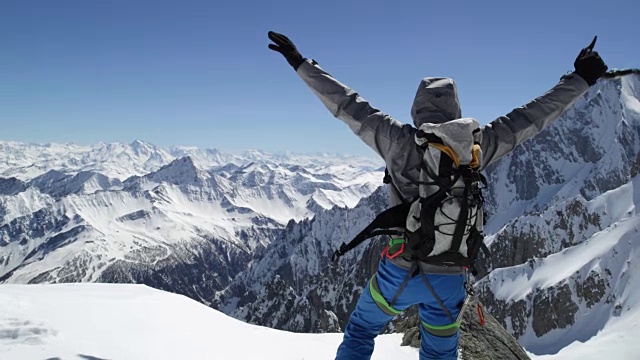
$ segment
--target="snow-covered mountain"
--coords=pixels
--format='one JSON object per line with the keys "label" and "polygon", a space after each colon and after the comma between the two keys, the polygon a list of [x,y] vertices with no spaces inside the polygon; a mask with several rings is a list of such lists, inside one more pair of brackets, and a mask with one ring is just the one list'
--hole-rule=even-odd
{"label": "snow-covered mountain", "polygon": [[290,224],[278,240],[269,245],[259,260],[253,263],[251,267],[239,274],[225,290],[217,295],[214,307],[243,320],[271,327],[301,332],[326,332],[339,331],[344,328],[346,318],[353,309],[360,291],[375,269],[379,256],[378,246],[373,242],[357,248],[345,255],[338,265],[331,263],[331,255],[341,244],[354,236],[387,206],[386,188],[381,187],[374,194],[363,200],[353,209],[339,208],[320,212],[312,219]]}
{"label": "snow-covered mountain", "polygon": [[633,279],[634,270],[640,265],[640,210],[640,180],[638,173],[640,150],[640,76],[629,76],[618,79],[600,82],[553,126],[486,171],[493,185],[489,192],[490,218],[487,228],[492,234],[488,240],[492,254],[483,271],[495,270],[476,285],[490,310],[519,340],[527,349],[537,354],[553,354],[577,341],[603,344],[610,335],[625,330],[637,333],[640,322],[637,281]]}
{"label": "snow-covered mountain", "polygon": [[[101,144],[90,146],[83,146],[72,144],[31,144],[0,141],[0,177],[8,178],[15,177],[25,181],[43,174],[51,170],[56,170],[63,173],[70,174],[81,171],[92,171],[100,173],[108,177],[123,180],[132,175],[142,175],[155,170],[180,156],[168,149],[163,149],[141,141],[136,140],[130,144],[119,143]],[[212,154],[211,159],[215,159],[215,154]]]}
{"label": "snow-covered mountain", "polygon": [[640,89],[638,75],[601,81],[564,113],[561,119],[536,137],[516,148],[514,152],[487,170],[492,185],[489,192],[489,212],[492,218],[488,226],[489,232],[495,232],[505,223],[517,216],[547,208],[552,204],[562,202],[580,196],[588,200],[628,183],[632,174],[631,170],[638,157],[640,123],[638,119],[640,112]]}
{"label": "snow-covered mountain", "polygon": [[216,149],[204,149],[183,146],[164,148],[140,140],[136,140],[131,143],[101,143],[94,145],[83,146],[74,144],[36,144],[0,141],[0,178],[16,178],[22,180],[30,180],[51,170],[73,175],[82,171],[89,171],[99,173],[107,177],[123,181],[134,175],[141,176],[157,170],[178,158],[189,157],[206,169],[233,164],[240,166],[253,162],[259,163],[299,165],[305,168],[328,167],[344,165],[346,169],[357,164],[357,167],[368,166],[376,168],[383,164],[373,158],[366,158],[341,154],[317,154],[271,153],[258,150],[248,150],[241,154],[226,153]]}
{"label": "snow-covered mountain", "polygon": [[[143,283],[189,296],[206,304],[212,300],[214,291],[222,289],[283,230],[288,222],[313,217],[316,212],[336,206],[343,207],[353,206],[380,186],[382,177],[380,166],[375,160],[352,157],[331,157],[327,155],[274,155],[256,151],[247,152],[246,156],[227,156],[215,151],[217,159],[230,159],[234,162],[210,166],[214,161],[197,162],[214,152],[186,149],[196,157],[184,156],[171,161],[144,175],[132,175],[122,181],[84,167],[53,169],[31,178],[28,172],[17,174],[20,178],[0,178],[0,282],[11,283],[76,282],[82,281]],[[81,165],[108,169],[106,173],[133,171],[140,166],[122,162],[116,170],[109,170],[110,162],[90,151]],[[113,149],[138,147],[138,154],[169,153],[140,141],[131,145],[111,144]],[[31,155],[38,152],[25,145],[11,143],[15,150],[7,150],[8,159],[20,149]],[[44,163],[34,167],[44,170],[51,165],[48,154],[41,155]],[[59,150],[62,146],[48,145]],[[76,147],[67,146],[72,153]]]}

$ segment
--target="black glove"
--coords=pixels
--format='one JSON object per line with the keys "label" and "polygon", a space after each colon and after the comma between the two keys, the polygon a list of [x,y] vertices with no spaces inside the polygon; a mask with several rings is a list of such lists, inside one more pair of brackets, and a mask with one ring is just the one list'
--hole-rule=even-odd
{"label": "black glove", "polygon": [[575,73],[582,77],[590,86],[594,85],[598,79],[604,75],[608,68],[597,52],[592,50],[598,37],[596,36],[588,47],[582,49],[574,63]]}
{"label": "black glove", "polygon": [[269,49],[273,50],[282,54],[290,65],[296,70],[305,60],[299,52],[293,42],[285,36],[281,34],[272,31],[268,31],[268,38],[276,44],[268,44]]}

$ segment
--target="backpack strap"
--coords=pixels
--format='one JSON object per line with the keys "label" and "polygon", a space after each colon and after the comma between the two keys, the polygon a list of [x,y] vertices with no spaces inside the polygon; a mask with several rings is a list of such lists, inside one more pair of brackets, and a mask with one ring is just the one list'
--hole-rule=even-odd
{"label": "backpack strap", "polygon": [[390,228],[404,228],[406,222],[406,218],[412,203],[403,203],[388,209],[379,214],[370,224],[348,243],[343,243],[340,248],[333,253],[332,257],[332,261],[336,261],[340,257],[366,240],[372,237],[380,235],[404,235],[404,231],[392,230]]}
{"label": "backpack strap", "polygon": [[387,167],[385,167],[385,174],[383,179],[383,183],[388,185],[390,184],[395,193],[400,200],[404,203],[406,203],[405,199],[404,198],[395,184],[389,172]]}
{"label": "backpack strap", "polygon": [[450,311],[443,302],[439,295],[436,292],[428,280],[426,275],[419,266],[420,270],[420,275],[424,283],[445,314],[451,322],[450,324],[442,325],[440,326],[432,325],[422,320],[422,325],[427,332],[433,335],[440,337],[447,337],[455,335],[459,331],[461,324],[459,318],[462,311],[459,312],[458,317],[454,318]]}
{"label": "backpack strap", "polygon": [[461,202],[460,207],[460,211],[454,232],[451,246],[449,251],[458,252],[460,248],[463,236],[467,227],[469,206],[468,201],[469,190],[471,186],[472,182],[471,172],[474,171],[468,166],[462,166],[459,170],[462,174],[463,179],[465,185]]}
{"label": "backpack strap", "polygon": [[437,229],[435,227],[432,220],[435,216],[437,210],[437,206],[428,206],[432,203],[438,203],[446,197],[446,193],[458,179],[457,176],[453,181],[451,180],[452,172],[453,159],[441,152],[438,173],[439,174],[435,179],[437,184],[440,188],[438,191],[429,197],[421,199],[421,212],[420,217],[422,232],[428,239],[435,239],[435,233]]}

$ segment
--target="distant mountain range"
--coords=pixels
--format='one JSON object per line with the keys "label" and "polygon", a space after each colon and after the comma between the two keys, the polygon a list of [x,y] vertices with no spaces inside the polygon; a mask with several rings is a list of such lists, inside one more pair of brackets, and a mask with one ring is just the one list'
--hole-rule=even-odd
{"label": "distant mountain range", "polygon": [[321,155],[269,154],[253,150],[240,155],[224,154],[218,151],[180,148],[169,150],[135,140],[132,144],[111,144],[82,147],[71,145],[35,145],[1,142],[0,172],[15,176],[0,179],[0,281],[16,283],[65,282],[89,281],[145,283],[175,292],[179,292],[209,304],[215,292],[221,290],[272,241],[277,238],[289,222],[311,218],[319,211],[336,207],[351,207],[380,186],[382,177],[381,162],[367,158]]}

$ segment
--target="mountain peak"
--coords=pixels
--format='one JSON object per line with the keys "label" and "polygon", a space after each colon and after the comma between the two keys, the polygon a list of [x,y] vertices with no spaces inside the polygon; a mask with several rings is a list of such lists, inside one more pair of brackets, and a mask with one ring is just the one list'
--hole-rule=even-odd
{"label": "mountain peak", "polygon": [[152,156],[160,150],[154,145],[137,139],[128,145],[135,155],[140,156]]}
{"label": "mountain peak", "polygon": [[207,181],[211,177],[208,173],[195,163],[193,159],[189,156],[185,156],[177,159],[159,169],[159,170],[146,176],[147,179],[157,183],[166,182],[177,185],[181,185],[185,184],[192,185],[200,185]]}
{"label": "mountain peak", "polygon": [[29,184],[39,187],[49,187],[54,185],[71,176],[57,170],[53,169],[33,179]]}
{"label": "mountain peak", "polygon": [[43,193],[56,197],[63,197],[70,194],[90,194],[102,190],[111,189],[122,185],[120,181],[116,179],[112,179],[102,174],[92,171],[81,171],[74,175],[65,174],[56,170],[51,170],[46,173],[32,180],[29,185],[37,188]]}
{"label": "mountain peak", "polygon": [[4,178],[0,177],[0,195],[15,195],[21,192],[26,190],[27,186],[24,182],[14,177],[8,178]]}
{"label": "mountain peak", "polygon": [[134,139],[130,144],[130,146],[134,147],[137,146],[144,146],[148,144],[145,141],[137,139]]}

